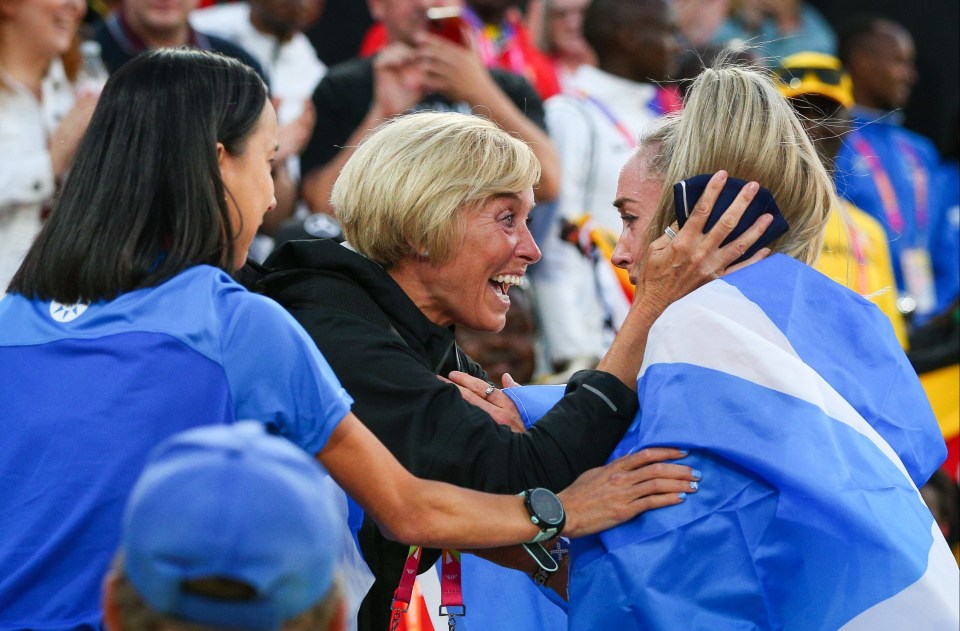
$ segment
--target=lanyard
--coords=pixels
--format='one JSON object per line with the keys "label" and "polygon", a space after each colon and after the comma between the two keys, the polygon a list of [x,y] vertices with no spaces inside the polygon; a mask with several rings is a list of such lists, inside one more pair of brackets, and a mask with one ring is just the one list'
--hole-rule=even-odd
{"label": "lanyard", "polygon": [[[860,133],[851,137],[856,150],[865,160],[870,170],[880,195],[885,215],[890,226],[898,235],[902,235],[905,227],[905,222],[891,179],[870,143]],[[926,170],[915,150],[907,143],[901,140],[896,143],[908,162],[911,173],[911,183],[914,195],[916,224],[915,242],[921,241],[916,237],[926,229],[928,199],[927,195],[928,179]]]}
{"label": "lanyard", "polygon": [[[462,595],[460,551],[443,548],[441,558],[441,602],[438,614],[448,616],[448,629],[454,631],[456,622],[454,617],[465,615],[466,610]],[[390,631],[397,631],[403,614],[407,611],[411,601],[413,590],[422,553],[422,546],[410,546],[400,581],[394,594],[392,606],[393,615],[391,620]]]}
{"label": "lanyard", "polygon": [[[476,35],[481,58],[486,68],[492,68],[504,66],[511,72],[531,79],[531,74],[527,67],[526,59],[522,49],[517,40],[518,36],[517,30],[514,24],[507,20],[500,25],[485,25],[476,14],[469,10],[464,10],[462,15]],[[502,56],[506,57],[502,64],[498,58]]]}
{"label": "lanyard", "polygon": [[627,142],[630,148],[635,148],[637,143],[634,135],[622,120],[618,118],[608,105],[594,96],[579,88],[576,88],[572,91],[573,95],[591,104],[608,120]]}

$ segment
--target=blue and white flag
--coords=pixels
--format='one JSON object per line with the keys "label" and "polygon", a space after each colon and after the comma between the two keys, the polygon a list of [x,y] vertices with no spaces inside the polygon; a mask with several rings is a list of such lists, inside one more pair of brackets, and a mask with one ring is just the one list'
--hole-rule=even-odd
{"label": "blue and white flag", "polygon": [[691,450],[683,462],[702,471],[701,489],[682,504],[648,512],[603,534],[574,541],[570,593],[570,630],[776,629],[955,630],[960,626],[960,571],[917,489],[945,458],[944,442],[925,396],[885,317],[871,304],[793,259],[778,255],[707,285],[671,306],[652,328],[638,382],[640,413],[611,458],[652,446],[673,446]]}

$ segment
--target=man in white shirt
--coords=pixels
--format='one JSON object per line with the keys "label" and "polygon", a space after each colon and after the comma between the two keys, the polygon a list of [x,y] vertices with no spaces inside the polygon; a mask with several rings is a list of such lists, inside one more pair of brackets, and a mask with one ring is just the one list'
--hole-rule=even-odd
{"label": "man in white shirt", "polygon": [[[312,93],[327,71],[327,67],[318,57],[315,50],[303,32],[318,19],[323,9],[323,0],[252,0],[250,1],[217,5],[190,13],[190,23],[196,29],[220,37],[240,46],[254,57],[261,67],[270,84],[272,96],[278,101],[279,141],[278,162],[284,162],[294,185],[300,180],[299,155],[313,131],[315,116],[310,100]],[[264,217],[264,231],[272,234],[293,211],[296,203],[295,186],[285,190],[294,196],[284,201],[278,191],[278,209]],[[272,242],[264,245],[267,254]]]}
{"label": "man in white shirt", "polygon": [[635,148],[638,134],[660,115],[680,107],[676,93],[655,85],[675,72],[679,53],[678,28],[673,8],[668,0],[593,0],[584,17],[584,36],[597,53],[598,67],[582,66],[570,77],[565,93],[546,102],[547,125],[560,153],[563,176],[558,206],[541,245],[543,255],[535,279],[542,332],[555,380],[564,381],[574,370],[592,367],[604,353],[629,304],[628,298],[599,288],[594,263],[574,245],[561,239],[561,221],[574,222],[589,212],[592,224],[619,235],[621,224],[613,206],[619,170]]}

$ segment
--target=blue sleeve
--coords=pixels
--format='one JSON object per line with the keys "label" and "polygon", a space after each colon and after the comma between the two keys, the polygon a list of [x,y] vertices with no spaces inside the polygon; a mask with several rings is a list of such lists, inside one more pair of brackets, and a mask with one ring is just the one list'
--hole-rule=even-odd
{"label": "blue sleeve", "polygon": [[323,448],[338,423],[350,411],[353,401],[342,387],[326,361],[300,326],[278,304],[264,297],[239,290],[220,296],[219,305],[223,365],[230,387],[237,419],[254,419],[265,423],[271,431],[287,438],[311,454],[315,454]]}

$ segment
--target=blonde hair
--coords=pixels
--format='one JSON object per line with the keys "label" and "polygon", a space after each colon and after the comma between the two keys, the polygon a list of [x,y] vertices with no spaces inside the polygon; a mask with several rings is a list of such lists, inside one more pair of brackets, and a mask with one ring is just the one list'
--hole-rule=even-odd
{"label": "blonde hair", "polygon": [[452,256],[464,236],[459,210],[480,206],[494,196],[521,192],[537,183],[540,176],[540,165],[533,152],[524,142],[503,131],[492,122],[481,117],[454,113],[417,113],[397,118],[381,126],[363,141],[345,165],[333,187],[331,201],[346,238],[358,252],[386,267],[392,266],[406,256],[428,256],[431,263],[441,265]]}
{"label": "blonde hair", "polygon": [[692,84],[683,110],[675,116],[666,118],[640,141],[641,148],[660,145],[651,167],[663,175],[665,184],[661,193],[656,216],[650,227],[651,240],[659,236],[674,220],[672,184],[695,175],[726,169],[731,177],[756,182],[771,191],[790,227],[789,231],[770,245],[771,249],[811,265],[819,254],[830,208],[836,205],[836,194],[830,177],[791,106],[779,93],[764,71],[722,63],[720,67],[704,70]]}

